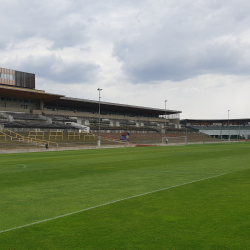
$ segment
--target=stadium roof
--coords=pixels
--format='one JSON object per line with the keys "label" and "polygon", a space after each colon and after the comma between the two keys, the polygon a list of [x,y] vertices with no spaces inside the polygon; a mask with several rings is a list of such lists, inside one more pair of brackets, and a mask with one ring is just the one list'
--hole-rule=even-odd
{"label": "stadium roof", "polygon": [[[39,100],[43,100],[45,105],[52,106],[68,107],[75,109],[80,109],[99,110],[99,101],[84,99],[66,97],[63,95],[54,94],[46,93],[45,91],[25,88],[20,88],[12,86],[6,86],[0,85],[0,96],[8,96],[18,98],[22,98]],[[165,115],[165,109],[160,109],[131,105],[114,103],[106,102],[101,102],[101,110],[107,112],[119,112],[139,114],[150,115]],[[170,110],[166,109],[166,114],[169,115],[183,113],[180,111],[174,110]]]}
{"label": "stadium roof", "polygon": [[[222,122],[226,122],[228,121],[228,119],[182,119],[181,122],[183,124],[190,122],[197,122],[197,123],[201,122],[206,123],[206,122],[208,123],[212,122],[217,123]],[[250,122],[250,118],[238,118],[236,119],[229,119],[229,122],[230,121],[243,121]]]}
{"label": "stadium roof", "polygon": [[[122,104],[106,102],[101,102],[101,110],[105,111],[120,112],[142,113],[150,113],[156,115],[165,115],[165,109],[159,109],[147,107],[138,106]],[[46,101],[46,105],[61,106],[65,106],[73,108],[86,108],[98,110],[99,106],[99,101],[90,100],[86,99],[82,99],[65,97],[62,97],[58,100],[54,100],[47,102]],[[181,111],[171,110],[166,110],[166,115],[182,113]]]}
{"label": "stadium roof", "polygon": [[4,86],[0,85],[0,95],[3,96],[9,96],[19,98],[34,99],[39,100],[41,99],[45,101],[58,99],[61,97],[63,97],[63,95],[61,95],[45,93],[45,91],[39,90],[30,89],[14,87],[10,86]]}

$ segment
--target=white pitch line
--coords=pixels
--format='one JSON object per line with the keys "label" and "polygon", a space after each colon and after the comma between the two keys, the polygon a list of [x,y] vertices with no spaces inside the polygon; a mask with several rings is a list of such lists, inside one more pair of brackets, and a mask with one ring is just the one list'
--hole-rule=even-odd
{"label": "white pitch line", "polygon": [[177,187],[182,186],[193,183],[209,179],[221,176],[226,175],[226,173],[218,175],[210,177],[209,177],[202,179],[184,183],[156,190],[141,194],[136,195],[113,201],[102,204],[87,208],[77,211],[54,217],[31,223],[24,225],[0,231],[0,234],[6,232],[11,231],[22,228],[38,224],[49,221],[64,217],[72,215],[100,207],[111,204],[126,200],[154,193],[165,190]]}
{"label": "white pitch line", "polygon": [[22,164],[17,164],[17,166],[23,166],[23,168],[26,168],[26,165]]}

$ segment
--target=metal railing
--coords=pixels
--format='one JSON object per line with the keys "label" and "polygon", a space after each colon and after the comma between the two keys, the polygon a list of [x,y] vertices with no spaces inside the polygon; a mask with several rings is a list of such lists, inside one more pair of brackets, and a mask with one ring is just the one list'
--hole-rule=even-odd
{"label": "metal railing", "polygon": [[[28,143],[32,143],[36,145],[40,144],[47,145],[45,144],[52,145],[50,144],[54,145],[55,144],[57,148],[59,143],[50,141],[37,139],[36,138],[26,137],[19,134],[8,129],[4,129],[5,132],[7,132],[7,133],[1,132],[3,133],[11,138],[12,141],[14,139],[20,141],[18,142],[24,141]],[[8,132],[10,134],[7,134]]]}

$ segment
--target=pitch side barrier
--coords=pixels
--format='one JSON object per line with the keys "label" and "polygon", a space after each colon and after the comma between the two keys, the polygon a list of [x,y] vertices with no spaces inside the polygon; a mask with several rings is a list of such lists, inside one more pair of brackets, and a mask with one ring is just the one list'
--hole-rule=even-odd
{"label": "pitch side barrier", "polygon": [[106,140],[112,142],[123,143],[127,143],[127,144],[130,142],[118,139],[116,139],[108,137],[100,136],[93,133],[87,132],[86,131],[83,133],[87,135],[84,135],[84,140],[85,138],[85,136],[91,136],[95,138],[96,139],[101,139]]}
{"label": "pitch side barrier", "polygon": [[44,140],[44,132],[42,131],[29,131],[29,133],[28,137],[36,139],[39,137],[41,137],[40,141],[41,140]]}

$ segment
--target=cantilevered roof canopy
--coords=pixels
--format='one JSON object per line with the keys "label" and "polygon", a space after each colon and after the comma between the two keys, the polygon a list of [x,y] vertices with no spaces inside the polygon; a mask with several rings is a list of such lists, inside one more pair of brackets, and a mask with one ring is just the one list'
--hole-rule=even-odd
{"label": "cantilevered roof canopy", "polygon": [[[228,123],[228,119],[184,119],[180,121],[182,125],[183,124],[192,123],[201,124],[208,123],[206,124],[211,124],[216,123],[214,124],[223,123]],[[243,122],[247,123],[250,122],[250,118],[237,118],[239,119],[235,118],[237,119],[229,119],[229,122],[232,123],[242,122],[245,123]]]}
{"label": "cantilevered roof canopy", "polygon": [[[147,107],[129,105],[114,103],[105,102],[101,102],[101,110],[104,111],[109,112],[107,111],[116,112],[125,112],[141,114],[148,114],[161,115],[165,115],[165,109],[159,109]],[[79,108],[97,110],[99,109],[99,101],[90,100],[84,99],[71,98],[65,97],[61,97],[60,99],[46,102],[45,104],[47,105],[65,107],[75,108],[75,109]],[[181,111],[171,110],[166,110],[166,115],[182,113]]]}
{"label": "cantilevered roof canopy", "polygon": [[61,95],[45,93],[45,91],[30,89],[20,88],[8,86],[4,86],[0,85],[0,95],[3,96],[7,96],[19,98],[34,99],[36,100],[41,99],[45,101],[60,99],[60,97],[63,97],[63,95]]}
{"label": "cantilevered roof canopy", "polygon": [[[99,109],[99,101],[90,100],[86,99],[81,99],[65,97],[64,95],[53,94],[47,93],[44,91],[39,90],[22,88],[7,86],[0,85],[0,96],[31,99],[38,100],[43,100],[46,106],[64,107],[76,109],[84,109],[95,110],[95,111]],[[102,112],[119,113],[132,113],[136,115],[155,115],[153,116],[165,115],[165,109],[159,109],[147,107],[138,106],[122,104],[105,102],[101,102],[101,108]],[[182,113],[181,111],[171,110],[166,110],[166,115],[169,115]]]}

